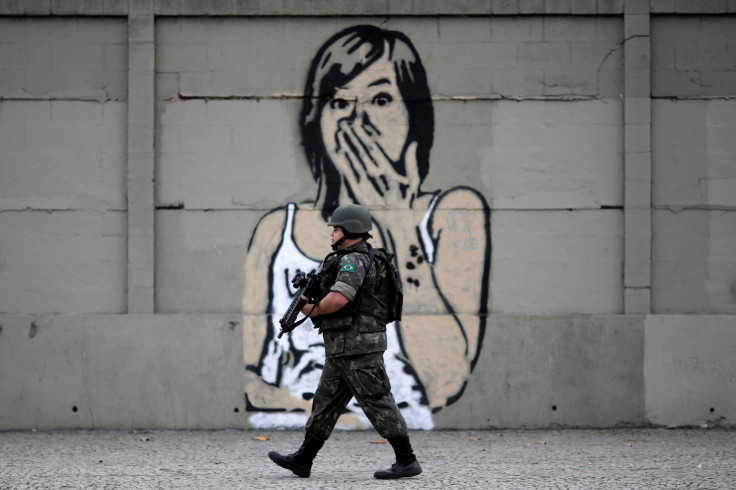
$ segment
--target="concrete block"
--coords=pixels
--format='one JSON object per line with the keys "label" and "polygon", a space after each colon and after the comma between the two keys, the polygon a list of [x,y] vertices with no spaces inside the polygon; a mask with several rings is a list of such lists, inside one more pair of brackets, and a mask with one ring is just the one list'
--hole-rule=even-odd
{"label": "concrete block", "polygon": [[645,152],[640,153],[630,152],[625,154],[625,176],[626,182],[630,181],[636,183],[644,181],[648,181],[651,182],[651,164],[651,153]]}
{"label": "concrete block", "polygon": [[624,221],[624,250],[627,260],[631,259],[632,263],[631,268],[625,265],[626,286],[639,287],[644,287],[649,285],[651,272],[648,266],[644,269],[639,266],[650,262],[652,257],[651,242],[651,211],[647,210],[630,210],[626,210]]}
{"label": "concrete block", "polygon": [[128,126],[128,153],[148,153],[153,151],[154,147],[154,143],[153,124],[148,125],[144,124],[137,124]]}
{"label": "concrete block", "polygon": [[[166,144],[160,154],[157,181],[160,203],[184,203],[187,209],[206,209],[251,208],[268,209],[282,205],[289,199],[311,197],[316,191],[305,160],[299,151],[296,123],[284,125],[282,121],[296,121],[300,104],[294,100],[250,101],[239,100],[205,104],[200,101],[175,102],[163,104],[161,129],[158,135]],[[179,146],[168,151],[175,143]]]}
{"label": "concrete block", "polygon": [[155,47],[153,42],[130,42],[128,50],[128,62],[130,71],[143,71],[143,72],[155,70]]}
{"label": "concrete block", "polygon": [[179,128],[179,150],[183,153],[212,153],[217,152],[228,153],[232,153],[233,147],[233,140],[232,129],[227,127],[207,126],[184,126]]}
{"label": "concrete block", "polygon": [[624,0],[624,10],[625,14],[648,14],[649,10],[648,2],[639,0]]}
{"label": "concrete block", "polygon": [[650,17],[649,12],[642,14],[627,14],[624,18],[624,39],[628,39],[634,36],[638,36],[649,37],[651,29],[650,28]]}
{"label": "concrete block", "polygon": [[550,14],[569,14],[571,11],[571,0],[545,0],[545,13]]}
{"label": "concrete block", "polygon": [[596,32],[597,28],[596,23],[585,17],[558,16],[549,16],[543,18],[544,34],[544,42],[588,42],[596,38]]}
{"label": "concrete block", "polygon": [[179,96],[180,92],[179,87],[179,79],[178,74],[168,73],[157,73],[154,78],[155,84],[155,90],[156,98],[160,100],[170,100]]}
{"label": "concrete block", "polygon": [[124,209],[125,204],[124,189],[124,161],[122,155],[84,155],[57,157],[37,153],[33,154],[21,153],[10,156],[0,151],[3,161],[3,178],[7,179],[0,186],[1,193],[0,206],[4,209],[81,209],[102,211]]}
{"label": "concrete block", "polygon": [[[24,74],[24,78],[17,78],[10,91],[2,94],[8,96],[27,97],[78,97],[104,99],[125,96],[125,86],[119,83],[124,80],[125,57],[111,56],[112,51],[118,52],[125,46],[126,34],[125,20],[115,19],[87,19],[75,20],[56,18],[29,18],[24,23],[26,39],[34,41],[18,46],[4,40],[4,35],[0,35],[0,67],[9,62],[13,70]],[[11,40],[18,31],[15,23],[3,18],[0,22],[0,33],[7,27]],[[114,67],[113,62],[121,63]]]}
{"label": "concrete block", "polygon": [[651,276],[652,250],[651,213],[650,209],[626,209],[624,220],[624,252],[625,256],[624,267],[624,284],[628,287],[649,287],[652,281]]}
{"label": "concrete block", "polygon": [[128,36],[129,42],[154,42],[154,20],[153,16],[147,15],[131,15],[128,19]]}
{"label": "concrete block", "polygon": [[736,173],[733,164],[733,155],[736,150],[736,143],[732,137],[734,115],[734,100],[698,100],[674,102],[661,100],[653,103],[652,167],[653,171],[653,200],[656,205],[689,206],[702,205],[733,206],[733,199],[727,190]]}
{"label": "concrete block", "polygon": [[[527,67],[523,71],[507,69],[508,70],[496,70],[491,82],[491,98],[494,96],[499,98],[508,97],[529,97],[542,96],[544,92],[544,70]],[[444,85],[443,79],[436,85]]]}
{"label": "concrete block", "polygon": [[[180,73],[180,92],[187,95],[254,95],[296,93],[302,92],[309,60],[321,43],[334,33],[332,23],[297,20],[286,21],[277,18],[267,20],[239,19],[214,19],[174,22],[160,22],[157,28],[157,38],[159,71]],[[274,64],[274,60],[301,60],[301,69],[294,73],[294,62]],[[299,37],[305,30],[304,23],[315,28],[307,37]],[[276,36],[280,39],[278,43],[268,42]],[[294,32],[284,26],[295,26]]]}
{"label": "concrete block", "polygon": [[630,124],[626,123],[624,129],[625,141],[625,151],[639,153],[651,151],[651,130],[650,125],[644,124]]}
{"label": "concrete block", "polygon": [[[393,13],[390,0],[378,0],[371,2],[366,2],[359,0],[343,0],[338,3],[340,9],[340,13],[346,15],[384,15],[387,13]],[[330,15],[334,12],[335,8],[317,0],[311,0],[309,7],[310,13],[315,12],[320,12],[324,15]],[[473,3],[479,2],[470,2],[469,8],[474,7]],[[295,2],[295,4],[304,5],[303,2]],[[459,5],[459,9],[465,8],[465,5]]]}
{"label": "concrete block", "polygon": [[702,87],[699,80],[703,75],[695,73],[679,73],[669,70],[652,70],[652,96],[660,98],[673,97],[686,98],[695,98],[703,94]]}
{"label": "concrete block", "polygon": [[127,156],[127,172],[126,179],[129,181],[153,182],[154,176],[154,157],[153,152],[139,152],[135,153],[129,153]]}
{"label": "concrete block", "polygon": [[634,37],[632,38],[627,38],[624,45],[625,50],[624,57],[624,70],[645,70],[649,68],[651,64],[650,57],[651,49],[649,37]]}
{"label": "concrete block", "polygon": [[626,314],[649,314],[651,310],[651,298],[650,300],[651,291],[649,287],[626,287],[624,291],[624,302]]}
{"label": "concrete block", "polygon": [[519,6],[519,14],[543,14],[545,11],[545,0],[518,0]]}
{"label": "concrete block", "polygon": [[645,425],[642,368],[644,361],[644,317],[630,316],[571,316],[549,317],[528,316],[510,317],[495,315],[488,320],[483,347],[478,364],[468,383],[465,394],[454,404],[434,415],[436,427],[468,428],[473,427],[484,428],[601,427]]}
{"label": "concrete block", "polygon": [[[106,105],[98,102],[70,101],[65,101],[52,101],[51,106],[52,124],[62,124],[74,126],[88,126],[101,125],[103,122],[103,109]],[[119,125],[122,119],[115,122]]]}
{"label": "concrete block", "polygon": [[649,125],[651,122],[651,99],[648,97],[627,97],[624,101],[624,115],[626,124],[643,125]]}
{"label": "concrete block", "polygon": [[703,87],[700,93],[705,96],[724,96],[724,94],[729,94],[728,97],[732,94],[736,94],[736,70],[723,70],[723,71],[703,73],[700,79],[702,82]]}
{"label": "concrete block", "polygon": [[[339,28],[352,24],[343,20],[338,24],[317,19],[284,20],[263,22],[210,19],[197,21],[159,22],[157,39],[159,71],[180,73],[178,92],[191,95],[241,95],[301,93],[309,60],[318,46]],[[484,18],[467,18],[395,20],[388,27],[406,32],[423,53],[430,53],[434,64],[427,69],[442,83],[434,88],[439,94],[486,95],[490,87],[487,80],[496,85],[496,81],[545,68],[557,69],[560,63],[586,80],[586,86],[597,80],[598,67],[620,40],[620,34],[607,40],[601,38],[599,21],[593,18],[567,21],[573,26],[580,26],[571,31],[582,39],[587,33],[601,39],[596,44],[599,50],[593,65],[581,59],[582,66],[571,67],[567,48],[556,43],[540,43],[545,38],[542,18],[511,18],[500,17],[491,19],[489,40],[489,20]],[[543,95],[543,81],[538,77],[535,90],[520,92],[518,84],[501,84],[504,95]],[[275,67],[272,59],[301,59],[299,67],[292,63]],[[459,73],[456,61],[460,57],[469,60],[468,72]],[[277,34],[281,38],[279,43],[269,43],[266,50],[264,40]],[[564,36],[565,22],[553,22],[560,36]],[[442,66],[453,66],[452,70],[443,70]],[[508,69],[498,71],[499,63]],[[307,37],[299,34],[309,29]],[[444,59],[452,60],[450,64],[442,63]],[[585,93],[596,93],[588,88]],[[609,21],[620,24],[615,18]]]}
{"label": "concrete block", "polygon": [[242,310],[243,304],[244,282],[244,267],[247,247],[256,224],[263,214],[261,210],[255,211],[203,212],[198,211],[160,210],[156,212],[156,303],[158,312],[165,313],[229,312]]}
{"label": "concrete block", "polygon": [[0,364],[2,372],[15,374],[0,378],[0,386],[4,395],[0,401],[0,429],[65,429],[183,428],[243,427],[244,403],[242,385],[242,327],[238,316],[168,316],[130,315],[90,316],[76,315],[65,317],[3,317],[3,336],[0,342]]}
{"label": "concrete block", "polygon": [[654,424],[664,426],[699,426],[705,424],[733,426],[736,418],[736,364],[733,353],[736,348],[736,322],[733,316],[678,316],[654,315],[647,317],[645,325],[645,348],[644,381],[647,418]]}
{"label": "concrete block", "polygon": [[3,124],[0,128],[0,148],[2,148],[0,155],[2,155],[9,159],[9,154],[16,154],[22,152],[25,148],[25,138],[24,140],[25,128],[21,125],[15,125]]}
{"label": "concrete block", "polygon": [[0,44],[0,67],[5,71],[36,71],[49,70],[51,65],[51,50],[49,46],[45,45],[31,45],[22,42],[8,41],[3,40]]}
{"label": "concrete block", "polygon": [[242,78],[242,75],[235,77],[231,75],[224,75],[219,77],[212,73],[183,73],[179,75],[179,93],[186,96],[201,96],[206,97],[215,94],[226,94],[226,96],[251,96],[257,93],[257,91],[244,90],[238,91],[233,87],[234,80]]}
{"label": "concrete block", "polygon": [[581,15],[592,15],[597,13],[597,4],[596,0],[572,0],[571,7],[571,13]]}
{"label": "concrete block", "polygon": [[626,209],[649,209],[651,205],[651,179],[632,179],[634,178],[626,180],[624,192],[625,198],[625,203],[624,205]]}
{"label": "concrete block", "polygon": [[[128,314],[141,314],[152,313],[155,311],[154,280],[152,272],[152,262],[144,263],[139,267],[128,266]],[[129,247],[129,256],[141,255],[150,256],[150,254],[140,249],[144,247]],[[147,242],[153,243],[153,237],[147,237]]]}
{"label": "concrete block", "polygon": [[170,46],[169,42],[165,44],[157,38],[157,50],[156,65],[157,71],[165,73],[170,72],[177,73],[181,71],[204,71],[208,69],[207,62],[208,59],[207,54],[209,49],[206,44],[189,44],[185,46],[179,47]]}
{"label": "concrete block", "polygon": [[493,0],[491,7],[491,12],[495,15],[513,15],[519,13],[519,6],[517,0]]}
{"label": "concrete block", "polygon": [[465,44],[472,40],[473,44],[487,44],[491,39],[492,26],[497,26],[498,24],[493,18],[479,19],[475,19],[471,20],[463,17],[442,17],[437,20],[437,25],[439,29],[438,36],[441,42],[449,44]]}
{"label": "concrete block", "polygon": [[105,6],[105,15],[109,16],[113,15],[120,16],[124,16],[128,15],[128,10],[129,4],[128,0],[105,0],[104,4]]}
{"label": "concrete block", "polygon": [[64,212],[21,211],[0,214],[0,248],[3,266],[0,270],[0,312],[7,314],[31,313],[35,314],[54,313],[120,313],[125,311],[125,212],[110,212],[70,211]]}
{"label": "concrete block", "polygon": [[[25,82],[25,72],[18,70],[3,70],[3,76],[0,80],[0,91],[9,98],[21,98],[25,95],[25,91],[20,87],[23,87]],[[1,46],[0,50],[2,50]]]}
{"label": "concrete block", "polygon": [[564,68],[544,69],[544,84],[543,95],[548,96],[592,95],[598,92],[597,80],[589,76],[589,74]]}
{"label": "concrete block", "polygon": [[[131,95],[128,100],[128,122],[129,126],[134,126],[146,128],[153,128],[155,113],[155,108],[151,96],[147,96],[143,94],[138,93],[131,90]],[[149,91],[153,93],[153,88],[151,84]]]}
{"label": "concrete block", "polygon": [[[682,16],[678,17],[663,16],[653,20],[652,25],[653,65],[652,93],[658,95],[681,96],[701,95],[714,96],[727,96],[736,93],[735,80],[729,75],[734,69],[734,57],[729,47],[736,36],[734,27],[736,20],[728,17],[708,18]],[[711,82],[715,74],[727,73],[722,83],[714,87]]]}
{"label": "concrete block", "polygon": [[73,70],[92,71],[97,69],[101,66],[105,66],[104,51],[100,45],[93,45],[81,44],[59,44],[51,46],[51,69],[59,71]]}
{"label": "concrete block", "polygon": [[118,107],[125,104],[76,101],[33,102],[29,101],[5,101],[0,112],[0,125],[4,137],[16,136],[14,146],[3,145],[0,151],[3,162],[0,205],[6,209],[81,209],[96,210],[119,209],[124,205],[124,164],[122,157],[125,153],[123,119]]}
{"label": "concrete block", "polygon": [[623,214],[617,210],[599,211],[495,211],[492,215],[492,242],[493,246],[491,295],[492,311],[500,313],[525,314],[557,314],[597,312],[618,313],[623,309],[623,290],[621,268],[623,261]]}
{"label": "concrete block", "polygon": [[[591,75],[589,83],[596,79],[592,75],[592,70],[596,70],[600,73],[599,80],[605,72],[607,77],[615,78],[619,81],[618,94],[622,91],[621,79],[622,49],[614,47],[612,39],[606,40],[569,43],[570,57],[570,65],[574,67],[579,71]],[[611,95],[602,92],[601,96]],[[598,23],[595,28],[599,28]],[[601,83],[600,79],[597,83]]]}
{"label": "concrete block", "polygon": [[544,22],[542,17],[491,17],[491,43],[512,43],[514,44],[522,42],[543,42],[544,38]]}
{"label": "concrete block", "polygon": [[657,14],[668,13],[672,13],[676,11],[675,6],[676,0],[650,0],[650,8],[651,12]]}
{"label": "concrete block", "polygon": [[654,313],[703,314],[734,314],[736,306],[733,300],[733,278],[736,273],[736,265],[734,245],[736,241],[736,211],[698,210],[675,212],[665,209],[654,211],[652,217],[653,274],[652,279],[652,309]]}
{"label": "concrete block", "polygon": [[569,51],[568,46],[563,43],[532,43],[520,44],[518,48],[519,62],[521,66],[530,65],[541,68],[555,68],[561,65],[565,66],[569,64]]}
{"label": "concrete block", "polygon": [[[129,13],[132,15],[136,15],[153,14],[154,10],[154,4],[157,2],[152,2],[145,0],[129,0]],[[195,1],[191,3],[196,3]]]}
{"label": "concrete block", "polygon": [[[142,231],[149,230],[153,230],[154,189],[152,183],[148,181],[137,182],[129,180],[127,188],[127,197],[128,203],[129,219],[136,224],[136,228]],[[137,219],[133,221],[134,213],[150,214],[150,217],[145,217],[144,223]]]}
{"label": "concrete block", "polygon": [[736,178],[717,178],[715,179],[709,179],[701,183],[701,187],[705,195],[704,204],[709,207],[736,209]]}
{"label": "concrete block", "polygon": [[79,0],[80,1],[74,2],[76,6],[75,10],[75,14],[78,15],[101,16],[106,14],[106,10],[104,2],[99,1]]}
{"label": "concrete block", "polygon": [[[180,0],[157,0],[154,5],[154,14],[157,16],[178,16],[181,12]],[[239,5],[247,4],[248,5],[255,3],[257,4],[257,0],[244,0],[236,3]],[[241,11],[236,11],[235,14],[240,14],[245,13],[241,6]]]}
{"label": "concrete block", "polygon": [[14,15],[19,16],[25,13],[25,9],[27,8],[26,4],[20,1],[8,1],[0,3],[0,12],[4,15]]}
{"label": "concrete block", "polygon": [[40,125],[49,124],[51,120],[51,110],[52,102],[48,101],[33,101],[5,100],[0,102],[0,125],[6,126],[17,125],[25,126],[31,124],[35,124]]}
{"label": "concrete block", "polygon": [[[503,101],[489,107],[492,127],[485,129],[485,143],[478,147],[466,148],[473,153],[450,160],[443,158],[438,161],[472,162],[479,155],[482,161],[481,180],[490,191],[495,207],[510,209],[561,209],[622,204],[623,166],[620,103],[593,101],[571,103],[526,101],[522,103]],[[465,123],[451,132],[453,136],[474,126],[488,116],[481,110],[475,115],[477,103],[459,107],[437,106],[437,121],[458,119],[451,111],[462,111]],[[442,137],[440,131],[447,131],[438,127],[438,139]]]}

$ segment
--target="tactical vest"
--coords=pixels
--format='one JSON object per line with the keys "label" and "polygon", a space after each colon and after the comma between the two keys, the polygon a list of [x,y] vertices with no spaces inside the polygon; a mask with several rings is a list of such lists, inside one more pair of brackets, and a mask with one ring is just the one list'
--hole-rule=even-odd
{"label": "tactical vest", "polygon": [[[335,313],[318,317],[316,326],[320,328],[320,333],[327,330],[347,329],[353,322],[353,318],[358,316],[371,317],[377,320],[380,325],[376,331],[385,331],[385,324],[400,319],[402,298],[398,276],[390,260],[393,255],[384,249],[374,249],[368,244],[368,250],[349,248],[337,251],[330,254],[325,258],[323,270],[320,274],[320,281],[321,297],[326,296],[335,283],[339,270],[340,257],[349,253],[358,253],[370,256],[370,260],[366,274],[372,269],[376,268],[376,282],[373,288],[360,287],[352,301]],[[398,298],[398,313],[396,307]]]}

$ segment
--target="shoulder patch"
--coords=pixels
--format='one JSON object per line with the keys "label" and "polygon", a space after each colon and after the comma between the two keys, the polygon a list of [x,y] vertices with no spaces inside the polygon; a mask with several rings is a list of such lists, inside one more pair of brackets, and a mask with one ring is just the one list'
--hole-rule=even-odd
{"label": "shoulder patch", "polygon": [[347,263],[347,262],[343,264],[342,265],[339,271],[340,272],[355,272],[357,266],[353,263]]}

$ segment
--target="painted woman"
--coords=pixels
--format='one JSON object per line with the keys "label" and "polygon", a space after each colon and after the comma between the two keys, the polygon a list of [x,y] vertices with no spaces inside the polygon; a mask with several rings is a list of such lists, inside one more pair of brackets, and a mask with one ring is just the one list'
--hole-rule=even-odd
{"label": "painted woman", "polygon": [[[245,327],[246,397],[253,427],[298,427],[304,424],[324,357],[321,339],[309,321],[290,334],[278,339],[278,320],[291,301],[294,292],[289,283],[295,272],[315,270],[324,254],[322,235],[331,212],[341,204],[356,203],[369,208],[374,220],[375,244],[393,250],[404,286],[404,315],[402,321],[389,325],[389,349],[384,357],[395,397],[410,428],[433,428],[432,413],[454,402],[461,395],[479,355],[486,321],[491,252],[489,207],[481,194],[467,186],[426,193],[421,187],[429,169],[429,158],[434,136],[434,113],[426,73],[416,49],[404,34],[361,24],[336,33],[320,48],[310,65],[299,122],[304,150],[317,187],[315,200],[274,209],[261,218],[249,243],[245,266],[246,283],[242,309],[247,313]],[[344,427],[370,427],[359,408],[353,406],[341,421]]]}

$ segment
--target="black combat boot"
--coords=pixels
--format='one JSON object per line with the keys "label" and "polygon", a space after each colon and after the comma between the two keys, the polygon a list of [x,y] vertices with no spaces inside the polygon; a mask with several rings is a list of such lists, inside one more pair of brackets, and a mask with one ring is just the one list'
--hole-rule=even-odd
{"label": "black combat boot", "polygon": [[374,473],[374,477],[378,479],[396,479],[415,476],[420,474],[422,470],[413,452],[410,442],[409,435],[387,439],[396,453],[396,462],[389,470],[379,470]]}
{"label": "black combat boot", "polygon": [[299,450],[292,454],[286,455],[282,455],[275,451],[271,451],[267,454],[273,462],[282,467],[290,470],[299,477],[306,478],[310,476],[312,463],[324,443],[310,434],[306,434],[305,439]]}

